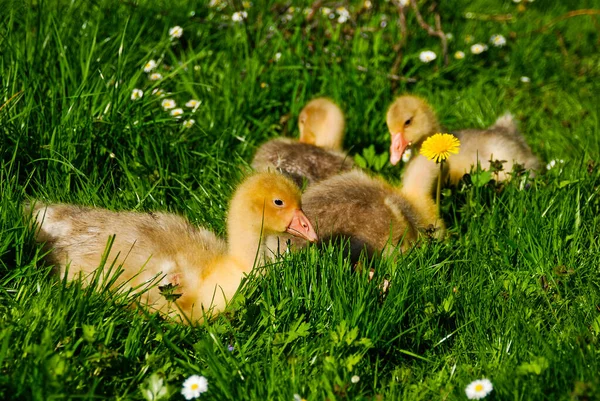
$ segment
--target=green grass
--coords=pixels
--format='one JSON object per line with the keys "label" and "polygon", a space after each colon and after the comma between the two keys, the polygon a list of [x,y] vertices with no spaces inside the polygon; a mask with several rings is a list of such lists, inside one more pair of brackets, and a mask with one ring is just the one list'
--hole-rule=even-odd
{"label": "green grass", "polygon": [[[594,1],[528,2],[521,12],[512,1],[444,1],[439,7],[444,29],[453,34],[449,53],[464,50],[467,58],[442,65],[439,42],[419,29],[411,13],[408,18],[410,35],[398,74],[417,81],[413,83],[388,79],[399,35],[393,3],[373,1],[373,10],[356,15],[361,3],[351,4],[352,21],[341,25],[320,16],[308,25],[298,3],[292,21],[283,21],[287,2],[255,0],[245,26],[224,18],[242,7],[237,1],[216,8],[180,1],[3,1],[0,26],[0,398],[20,400],[79,399],[143,399],[142,389],[160,376],[172,399],[178,399],[182,381],[193,373],[207,376],[210,390],[201,399],[224,400],[292,400],[295,393],[309,400],[462,400],[467,383],[485,376],[495,384],[490,400],[600,399],[600,167],[600,118],[597,96],[600,90],[599,16],[578,16],[538,29],[571,10],[593,8]],[[250,277],[227,312],[198,327],[182,326],[129,307],[136,299],[98,286],[86,287],[53,277],[21,214],[21,201],[32,198],[130,210],[170,210],[224,235],[227,200],[247,169],[255,148],[270,137],[296,135],[295,120],[304,102],[320,94],[336,99],[348,115],[346,146],[353,155],[372,145],[379,155],[389,147],[383,113],[395,94],[406,90],[429,98],[447,129],[488,126],[507,109],[516,115],[529,143],[542,160],[564,159],[564,164],[536,178],[528,190],[519,190],[517,182],[502,187],[463,185],[444,198],[444,214],[450,233],[446,241],[426,243],[395,262],[384,259],[371,261],[378,274],[373,282],[354,272],[339,249],[310,249],[283,258]],[[189,130],[163,110],[152,89],[161,87],[180,105],[193,97],[203,102],[192,116],[196,124]],[[507,36],[508,45],[473,56],[464,42],[467,33],[485,44],[495,32]],[[141,68],[150,59],[161,60],[162,82],[150,82]],[[419,62],[418,53],[425,49],[435,50],[439,57],[429,65]],[[176,24],[185,28],[183,38],[171,42],[167,30]],[[385,276],[393,283],[386,297],[381,296],[378,286]],[[400,170],[387,165],[381,172],[395,182]],[[510,22],[489,21],[486,16],[511,13]],[[428,22],[433,22],[429,1],[419,3]],[[143,99],[130,101],[133,88],[144,89]]]}

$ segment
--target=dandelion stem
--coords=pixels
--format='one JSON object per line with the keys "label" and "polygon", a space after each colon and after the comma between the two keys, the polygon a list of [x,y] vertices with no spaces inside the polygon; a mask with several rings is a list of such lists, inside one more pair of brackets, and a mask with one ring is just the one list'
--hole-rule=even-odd
{"label": "dandelion stem", "polygon": [[438,217],[442,216],[441,215],[440,197],[441,189],[441,185],[443,170],[443,160],[439,163],[440,165],[440,171],[438,177],[437,187],[436,196],[436,202],[438,210]]}

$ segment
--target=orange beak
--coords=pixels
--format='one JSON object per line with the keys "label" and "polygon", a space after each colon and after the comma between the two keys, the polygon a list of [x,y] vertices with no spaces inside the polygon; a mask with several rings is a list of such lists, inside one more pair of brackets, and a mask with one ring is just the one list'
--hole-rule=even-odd
{"label": "orange beak", "polygon": [[403,132],[393,133],[392,136],[390,151],[390,164],[395,165],[400,161],[405,150],[409,143],[404,138]]}
{"label": "orange beak", "polygon": [[303,211],[299,209],[294,212],[293,218],[286,231],[287,232],[295,236],[303,238],[311,242],[316,242],[318,239],[317,235],[312,226],[306,215],[302,212]]}

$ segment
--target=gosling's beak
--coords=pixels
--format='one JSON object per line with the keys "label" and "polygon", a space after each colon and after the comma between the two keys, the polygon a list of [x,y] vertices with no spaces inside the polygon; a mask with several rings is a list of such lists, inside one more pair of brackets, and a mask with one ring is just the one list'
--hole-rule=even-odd
{"label": "gosling's beak", "polygon": [[390,164],[395,165],[400,161],[405,150],[409,143],[409,142],[404,139],[404,132],[399,132],[392,134],[391,140],[390,153]]}
{"label": "gosling's beak", "polygon": [[318,239],[317,235],[312,226],[309,220],[305,214],[299,208],[294,213],[293,217],[289,225],[285,231],[295,236],[303,238],[311,242],[316,242]]}

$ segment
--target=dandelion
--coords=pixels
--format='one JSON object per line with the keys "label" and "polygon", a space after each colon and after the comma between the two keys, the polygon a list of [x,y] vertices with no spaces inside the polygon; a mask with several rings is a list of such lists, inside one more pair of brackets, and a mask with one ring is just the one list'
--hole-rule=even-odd
{"label": "dandelion", "polygon": [[144,66],[143,68],[144,72],[150,72],[156,68],[157,66],[157,64],[155,60],[149,60]]}
{"label": "dandelion", "polygon": [[149,79],[152,81],[162,80],[161,79],[163,78],[162,74],[158,73],[153,73],[149,75]]}
{"label": "dandelion", "polygon": [[464,59],[465,55],[466,54],[462,51],[457,51],[456,53],[455,51],[454,58],[458,60]]}
{"label": "dandelion", "polygon": [[469,399],[481,399],[485,397],[493,390],[493,386],[490,380],[486,379],[482,379],[480,380],[476,380],[472,382],[466,387],[465,392]]}
{"label": "dandelion", "polygon": [[176,118],[181,118],[182,114],[183,116],[184,110],[181,108],[178,108],[171,110],[170,115]]}
{"label": "dandelion", "polygon": [[233,22],[241,22],[245,19],[247,18],[247,12],[245,11],[240,11],[234,13],[231,18]]}
{"label": "dandelion", "polygon": [[488,49],[487,45],[481,44],[482,43],[479,43],[472,45],[470,49],[472,53],[477,55],[480,54]]}
{"label": "dandelion", "polygon": [[176,102],[172,99],[165,99],[161,102],[161,105],[165,111],[166,110],[172,109],[176,107]]}
{"label": "dandelion", "polygon": [[133,89],[131,96],[131,100],[135,101],[143,97],[143,91],[139,89],[135,88],[137,89]]}
{"label": "dandelion", "polygon": [[188,119],[190,120],[186,120],[181,124],[185,127],[184,128],[188,129],[192,127],[195,123],[195,120],[193,119]]}
{"label": "dandelion", "polygon": [[409,163],[407,162],[411,159],[412,153],[412,149],[410,148],[406,148],[402,155],[402,161],[405,163]]}
{"label": "dandelion", "polygon": [[176,26],[169,29],[169,35],[172,39],[179,38],[182,36],[183,32],[183,28],[179,26]]}
{"label": "dandelion", "polygon": [[351,382],[354,384],[358,383],[360,381],[360,377],[357,375],[355,375],[351,377]]}
{"label": "dandelion", "polygon": [[203,376],[193,375],[184,381],[183,386],[181,393],[187,400],[197,398],[203,393],[208,392],[208,380]]}
{"label": "dandelion", "polygon": [[260,86],[263,90],[264,89],[268,87],[268,84],[264,82],[261,82]]}
{"label": "dandelion", "polygon": [[506,39],[503,35],[497,34],[491,36],[490,41],[491,44],[496,47],[503,47],[506,43]]}
{"label": "dandelion", "polygon": [[451,153],[456,154],[459,152],[460,142],[454,135],[437,133],[424,141],[419,152],[428,159],[440,164],[440,174],[438,175],[438,179],[436,197],[436,203],[438,206],[438,214],[440,214],[440,204],[441,182],[443,167],[443,162],[449,157]]}
{"label": "dandelion", "polygon": [[436,53],[432,51],[422,51],[419,56],[419,59],[424,63],[428,63],[436,59]]}
{"label": "dandelion", "polygon": [[525,76],[522,76],[520,79],[521,82],[525,83],[529,83],[531,81],[529,77]]}

